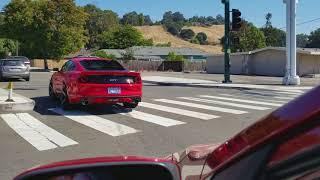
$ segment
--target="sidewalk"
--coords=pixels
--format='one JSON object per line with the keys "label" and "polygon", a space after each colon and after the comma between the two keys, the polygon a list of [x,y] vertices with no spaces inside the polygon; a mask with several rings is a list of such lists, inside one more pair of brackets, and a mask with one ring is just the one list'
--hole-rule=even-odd
{"label": "sidewalk", "polygon": [[187,73],[165,72],[142,72],[142,78],[145,83],[150,83],[162,85],[188,86],[199,87],[208,87],[227,88],[254,89],[277,90],[283,91],[302,92],[303,90],[307,90],[319,84],[319,78],[301,78],[302,86],[282,86],[282,77],[274,77],[254,76],[250,76],[232,75],[230,79],[234,82],[230,84],[225,84],[221,83],[224,77],[223,74],[216,74],[194,73]]}
{"label": "sidewalk", "polygon": [[0,113],[6,113],[17,112],[32,111],[35,105],[35,102],[32,100],[23,96],[13,93],[13,100],[16,102],[5,102],[8,98],[8,91],[4,89],[0,88]]}

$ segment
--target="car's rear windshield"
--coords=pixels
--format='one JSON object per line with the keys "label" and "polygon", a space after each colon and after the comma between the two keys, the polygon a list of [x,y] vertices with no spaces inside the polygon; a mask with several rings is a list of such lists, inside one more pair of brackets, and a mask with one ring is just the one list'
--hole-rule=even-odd
{"label": "car's rear windshield", "polygon": [[112,60],[83,60],[79,63],[87,70],[95,70],[99,71],[106,70],[125,70],[123,66],[116,61]]}
{"label": "car's rear windshield", "polygon": [[4,60],[3,62],[3,66],[24,66],[24,62],[21,60]]}

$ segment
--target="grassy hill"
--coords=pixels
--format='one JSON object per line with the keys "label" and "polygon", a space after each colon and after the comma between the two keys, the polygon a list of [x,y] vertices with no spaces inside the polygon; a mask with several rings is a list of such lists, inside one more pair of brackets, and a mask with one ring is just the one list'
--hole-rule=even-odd
{"label": "grassy hill", "polygon": [[144,37],[148,39],[152,38],[155,44],[162,43],[166,43],[171,42],[171,46],[174,47],[183,47],[196,48],[202,50],[206,52],[215,54],[220,53],[222,53],[222,48],[220,44],[219,45],[220,40],[219,39],[223,36],[224,30],[223,26],[217,25],[216,26],[208,27],[197,27],[193,26],[189,27],[185,27],[185,28],[189,28],[193,30],[197,33],[199,32],[203,32],[207,34],[208,38],[208,40],[211,45],[204,45],[194,44],[174,36],[169,33],[161,26],[145,26],[135,27],[141,32],[142,32]]}

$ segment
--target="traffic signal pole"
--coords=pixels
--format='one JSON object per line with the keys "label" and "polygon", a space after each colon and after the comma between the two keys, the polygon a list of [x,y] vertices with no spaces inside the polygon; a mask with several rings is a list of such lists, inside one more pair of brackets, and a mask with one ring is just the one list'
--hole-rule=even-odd
{"label": "traffic signal pole", "polygon": [[231,68],[230,61],[230,52],[231,54],[230,45],[230,4],[229,0],[222,0],[222,2],[225,6],[225,28],[224,45],[224,54],[225,66],[224,75],[224,79],[223,83],[232,83],[232,81],[230,79],[230,66]]}

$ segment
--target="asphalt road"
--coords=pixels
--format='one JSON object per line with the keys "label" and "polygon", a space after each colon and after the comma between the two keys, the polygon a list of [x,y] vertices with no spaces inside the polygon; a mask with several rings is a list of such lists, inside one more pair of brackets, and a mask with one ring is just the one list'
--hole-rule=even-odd
{"label": "asphalt road", "polygon": [[[143,99],[144,107],[140,106],[133,111],[126,110],[118,106],[100,106],[90,107],[73,112],[72,116],[60,115],[48,109],[54,108],[59,112],[59,106],[48,97],[48,85],[51,73],[38,72],[31,75],[31,82],[14,82],[14,92],[36,100],[36,107],[34,111],[22,114],[22,118],[33,118],[37,122],[41,122],[43,126],[48,127],[61,134],[62,139],[68,139],[63,142],[73,142],[74,145],[62,145],[52,140],[48,143],[55,142],[55,147],[43,144],[33,145],[25,139],[18,135],[14,128],[9,126],[8,121],[11,119],[0,118],[0,179],[10,179],[18,173],[27,168],[40,164],[69,159],[100,156],[125,155],[164,156],[183,149],[190,145],[208,143],[218,143],[225,140],[276,108],[278,104],[284,103],[294,96],[276,92],[243,90],[168,86],[161,86],[149,84],[145,84]],[[100,121],[96,126],[85,123],[90,121]],[[190,111],[189,113],[171,108],[177,108]],[[202,95],[208,95],[216,98],[198,97]],[[108,125],[115,125],[116,128],[108,129]],[[0,86],[4,87],[7,83],[1,81]],[[48,150],[38,150],[42,148],[48,148]],[[178,97],[185,97],[188,99],[182,99]],[[253,107],[263,108],[259,110]],[[222,110],[216,108],[228,108]],[[189,98],[200,98],[201,103],[198,99]],[[267,104],[258,104],[262,102]]]}

